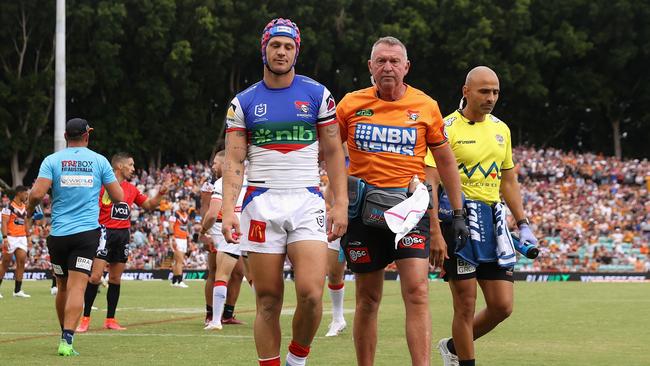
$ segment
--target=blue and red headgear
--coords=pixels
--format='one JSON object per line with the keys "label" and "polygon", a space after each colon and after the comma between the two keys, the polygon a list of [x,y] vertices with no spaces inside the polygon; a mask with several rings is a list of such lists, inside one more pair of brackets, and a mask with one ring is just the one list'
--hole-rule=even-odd
{"label": "blue and red headgear", "polygon": [[289,19],[277,18],[269,22],[264,29],[261,39],[261,51],[263,64],[267,66],[266,47],[271,38],[277,36],[284,36],[294,39],[296,46],[296,55],[292,66],[295,66],[296,61],[299,53],[301,40],[299,27]]}

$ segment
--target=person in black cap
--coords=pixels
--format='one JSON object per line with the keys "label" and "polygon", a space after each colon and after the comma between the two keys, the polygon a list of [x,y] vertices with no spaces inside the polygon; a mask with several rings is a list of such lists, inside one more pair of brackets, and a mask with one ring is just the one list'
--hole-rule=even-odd
{"label": "person in black cap", "polygon": [[58,293],[56,299],[56,309],[62,332],[62,338],[59,344],[58,354],[62,356],[74,356],[79,354],[72,347],[74,332],[82,310],[85,290],[92,267],[92,262],[100,241],[99,210],[98,202],[100,189],[103,185],[113,202],[123,201],[123,192],[107,159],[103,156],[87,148],[92,129],[86,120],[79,118],[73,118],[66,123],[65,138],[67,142],[67,148],[46,157],[41,164],[38,176],[29,196],[27,211],[28,227],[35,209],[51,187],[52,189],[52,225],[50,234],[46,240],[54,272],[57,278]]}

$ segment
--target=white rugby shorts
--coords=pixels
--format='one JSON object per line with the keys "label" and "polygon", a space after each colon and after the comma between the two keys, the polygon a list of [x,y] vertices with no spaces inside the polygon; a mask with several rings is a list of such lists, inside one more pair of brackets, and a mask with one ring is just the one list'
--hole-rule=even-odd
{"label": "white rugby shorts", "polygon": [[187,252],[187,239],[183,239],[174,237],[175,242],[176,246],[176,251]]}
{"label": "white rugby shorts", "polygon": [[322,194],[317,187],[289,189],[274,189],[249,186],[244,199],[240,224],[242,236],[240,241],[241,251],[260,253],[279,254],[286,254],[286,248],[289,244],[300,241],[317,241],[327,243],[325,204]]}
{"label": "white rugby shorts", "polygon": [[13,236],[7,236],[8,244],[8,248],[7,253],[9,254],[13,254],[17,249],[21,249],[25,251],[26,252],[28,252],[28,248],[27,237],[25,236],[21,236],[17,237]]}

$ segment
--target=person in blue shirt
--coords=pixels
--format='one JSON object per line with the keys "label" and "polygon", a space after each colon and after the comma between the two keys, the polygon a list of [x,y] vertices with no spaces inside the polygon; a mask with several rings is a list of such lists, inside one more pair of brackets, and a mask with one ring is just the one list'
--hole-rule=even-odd
{"label": "person in blue shirt", "polygon": [[[92,267],[92,262],[100,241],[99,208],[98,201],[102,184],[113,202],[123,201],[123,192],[107,159],[103,156],[87,148],[92,129],[85,119],[74,118],[66,122],[65,138],[67,142],[67,148],[46,157],[41,164],[38,176],[30,193],[27,210],[27,217],[31,218],[36,207],[52,187],[52,228],[47,240],[47,244],[57,282],[58,291],[56,299],[56,309],[62,332],[62,337],[57,353],[62,356],[73,356],[78,354],[72,347],[74,332],[82,310],[85,290]],[[32,224],[28,218],[28,228]]]}

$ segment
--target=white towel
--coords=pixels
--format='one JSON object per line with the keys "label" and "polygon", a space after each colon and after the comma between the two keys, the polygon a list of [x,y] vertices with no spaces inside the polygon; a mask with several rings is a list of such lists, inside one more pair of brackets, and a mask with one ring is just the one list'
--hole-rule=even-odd
{"label": "white towel", "polygon": [[430,201],[429,192],[424,184],[419,183],[413,192],[412,196],[384,212],[385,221],[392,232],[396,233],[395,240],[395,248],[397,248],[398,242],[413,229],[425,214]]}
{"label": "white towel", "polygon": [[507,226],[507,210],[503,203],[497,203],[493,210],[495,218],[495,230],[497,243],[496,252],[499,266],[503,268],[513,268],[516,262],[516,257],[514,245],[512,238]]}

